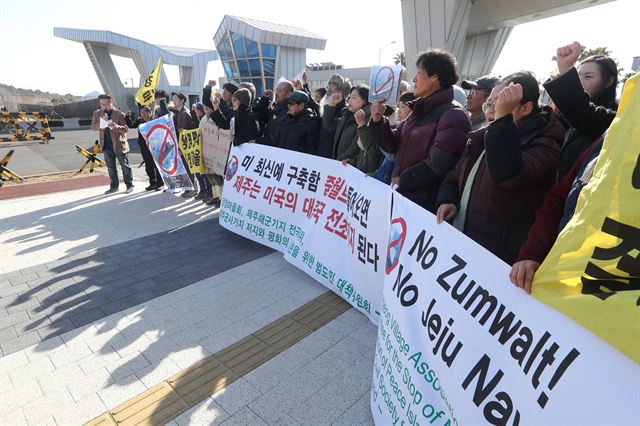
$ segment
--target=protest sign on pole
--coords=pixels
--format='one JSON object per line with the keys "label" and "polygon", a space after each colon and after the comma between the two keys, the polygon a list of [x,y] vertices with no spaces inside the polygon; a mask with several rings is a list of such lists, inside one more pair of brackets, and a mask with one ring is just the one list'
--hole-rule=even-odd
{"label": "protest sign on pole", "polygon": [[202,144],[204,159],[204,164],[207,173],[214,173],[218,175],[223,175],[225,168],[229,151],[232,141],[230,130],[220,129],[215,124],[203,122],[200,127],[202,134]]}
{"label": "protest sign on pole", "polygon": [[556,424],[636,424],[640,419],[638,378],[640,374],[640,366],[552,308],[536,300],[511,284],[508,278],[509,266],[447,224],[437,225],[435,216],[394,193],[390,235],[386,255],[386,274],[374,366],[371,395],[371,410],[377,425]]}
{"label": "protest sign on pole", "polygon": [[338,294],[370,318],[373,323],[378,323],[384,263],[382,248],[386,243],[386,224],[388,220],[390,193],[386,186],[350,166],[344,166],[339,162],[309,155],[255,144],[245,144],[231,148],[221,203],[220,224],[232,231],[282,252],[287,260]]}
{"label": "protest sign on pole", "polygon": [[193,190],[193,185],[181,160],[179,153],[179,148],[173,121],[170,114],[168,114],[153,120],[139,126],[139,130],[145,139],[150,151],[168,189],[172,191],[185,190]]}
{"label": "protest sign on pole", "polygon": [[205,168],[204,167],[202,143],[202,133],[200,129],[187,130],[183,130],[180,135],[180,141],[179,148],[187,164],[188,170],[192,173],[204,173]]}
{"label": "protest sign on pole", "polygon": [[389,105],[394,105],[397,103],[399,95],[399,88],[401,80],[401,74],[403,70],[402,65],[388,66],[383,66],[377,65],[371,67],[369,99],[370,102],[382,102]]}
{"label": "protest sign on pole", "polygon": [[153,104],[154,100],[155,91],[159,82],[160,76],[160,71],[162,67],[162,58],[160,57],[155,67],[147,78],[136,94],[135,99],[138,104],[143,105],[147,105],[149,106]]}

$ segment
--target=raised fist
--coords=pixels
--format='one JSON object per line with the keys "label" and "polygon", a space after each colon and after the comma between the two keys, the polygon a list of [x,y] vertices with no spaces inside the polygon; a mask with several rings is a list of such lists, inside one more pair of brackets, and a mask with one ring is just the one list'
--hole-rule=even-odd
{"label": "raised fist", "polygon": [[523,89],[521,85],[511,83],[500,91],[495,107],[495,118],[497,119],[511,113],[521,101],[523,97]]}
{"label": "raised fist", "polygon": [[373,102],[371,108],[371,120],[375,122],[377,122],[381,121],[385,111],[386,111],[386,107],[383,102]]}
{"label": "raised fist", "polygon": [[343,98],[343,96],[341,92],[336,92],[332,94],[329,100],[329,105],[334,107],[341,102],[342,102]]}
{"label": "raised fist", "polygon": [[560,76],[568,71],[574,66],[578,59],[581,53],[582,49],[581,45],[576,40],[572,44],[560,47],[557,49],[556,58],[557,65]]}

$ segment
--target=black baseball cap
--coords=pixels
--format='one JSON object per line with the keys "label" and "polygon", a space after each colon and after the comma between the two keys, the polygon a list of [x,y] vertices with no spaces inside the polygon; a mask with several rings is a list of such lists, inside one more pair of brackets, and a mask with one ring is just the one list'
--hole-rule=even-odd
{"label": "black baseball cap", "polygon": [[474,89],[483,91],[489,94],[493,88],[500,80],[499,78],[491,75],[487,75],[481,77],[476,80],[466,80],[462,81],[460,85],[463,89],[468,90]]}

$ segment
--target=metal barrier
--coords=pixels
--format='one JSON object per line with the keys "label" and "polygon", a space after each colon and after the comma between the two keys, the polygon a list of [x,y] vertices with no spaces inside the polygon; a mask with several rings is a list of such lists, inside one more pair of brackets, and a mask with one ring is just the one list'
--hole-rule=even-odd
{"label": "metal barrier", "polygon": [[40,112],[27,113],[25,112],[10,112],[2,111],[0,114],[0,133],[8,134],[8,136],[0,135],[0,142],[23,141],[34,141],[38,140],[46,142],[54,138],[51,133],[46,113]]}
{"label": "metal barrier", "polygon": [[90,148],[85,149],[77,145],[75,146],[77,150],[83,157],[88,158],[76,174],[80,173],[84,170],[86,166],[90,164],[90,168],[89,172],[92,173],[96,164],[101,167],[106,164],[104,161],[97,157],[97,155],[100,151],[99,143],[96,139],[94,146]]}
{"label": "metal barrier", "polygon": [[0,188],[6,180],[18,180],[23,182],[26,180],[16,173],[11,170],[7,168],[7,166],[11,159],[13,154],[14,154],[14,150],[12,148],[0,161]]}

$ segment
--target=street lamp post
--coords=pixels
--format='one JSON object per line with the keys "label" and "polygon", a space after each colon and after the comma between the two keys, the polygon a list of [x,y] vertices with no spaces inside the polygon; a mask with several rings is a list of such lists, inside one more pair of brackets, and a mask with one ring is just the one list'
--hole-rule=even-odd
{"label": "street lamp post", "polygon": [[396,43],[396,41],[392,41],[380,47],[379,48],[379,55],[378,64],[381,64],[381,54],[383,49],[391,45]]}

